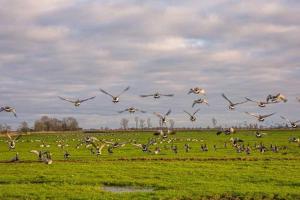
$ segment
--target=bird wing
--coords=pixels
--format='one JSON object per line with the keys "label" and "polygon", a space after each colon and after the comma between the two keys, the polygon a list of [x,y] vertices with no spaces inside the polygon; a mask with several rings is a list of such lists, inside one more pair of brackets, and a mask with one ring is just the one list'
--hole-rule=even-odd
{"label": "bird wing", "polygon": [[154,96],[154,94],[149,94],[151,95],[140,95],[140,97],[147,97]]}
{"label": "bird wing", "polygon": [[281,118],[289,123],[291,122],[289,119],[283,116],[280,116]]}
{"label": "bird wing", "polygon": [[142,148],[142,144],[140,144],[130,143],[134,146],[138,146],[136,147]]}
{"label": "bird wing", "polygon": [[157,117],[162,118],[164,117],[160,114],[156,112],[152,113],[155,114]]}
{"label": "bird wing", "polygon": [[122,113],[129,110],[128,107],[127,109],[120,111],[118,111],[118,113]]}
{"label": "bird wing", "polygon": [[175,95],[173,94],[159,94],[162,96],[173,97]]}
{"label": "bird wing", "polygon": [[294,122],[296,124],[300,122],[300,120],[298,120]]}
{"label": "bird wing", "polygon": [[5,111],[4,107],[1,107],[0,110],[1,113],[4,109]]}
{"label": "bird wing", "polygon": [[200,109],[197,109],[193,114],[193,117],[198,111],[199,113]]}
{"label": "bird wing", "polygon": [[10,141],[11,140],[12,140],[11,136],[7,133],[6,134]]}
{"label": "bird wing", "polygon": [[247,97],[244,98],[248,101],[249,101],[257,103],[259,103],[259,102],[251,99]]}
{"label": "bird wing", "polygon": [[275,114],[276,113],[270,113],[272,114],[264,115],[260,116],[263,118],[266,118],[271,116]]}
{"label": "bird wing", "polygon": [[22,135],[20,133],[14,140],[16,141],[20,139]]}
{"label": "bird wing", "polygon": [[90,97],[85,99],[80,100],[81,103],[95,98],[97,96],[92,96],[94,97]]}
{"label": "bird wing", "polygon": [[99,90],[103,93],[112,97],[113,99],[114,96],[104,90],[100,88]]}
{"label": "bird wing", "polygon": [[71,100],[58,96],[58,98],[62,99],[60,100],[69,101],[67,102],[75,103],[75,101]]}
{"label": "bird wing", "polygon": [[39,151],[35,150],[31,150],[30,152],[35,154],[38,155],[39,155]]}
{"label": "bird wing", "polygon": [[235,103],[233,104],[236,105],[243,104],[249,101],[247,99],[246,101]]}
{"label": "bird wing", "polygon": [[192,116],[190,113],[184,110],[184,112],[190,116]]}
{"label": "bird wing", "polygon": [[233,104],[231,100],[228,99],[224,93],[223,92],[222,97],[226,100],[231,104]]}
{"label": "bird wing", "polygon": [[167,113],[164,115],[167,116],[171,113],[171,109],[169,109]]}
{"label": "bird wing", "polygon": [[17,116],[17,114],[15,109],[13,109],[12,112],[13,113],[16,118]]}
{"label": "bird wing", "polygon": [[279,94],[277,98],[285,102],[287,102],[287,99],[284,95],[280,94]]}
{"label": "bird wing", "polygon": [[253,113],[245,112],[245,113],[254,117],[259,118],[259,116]]}
{"label": "bird wing", "polygon": [[137,109],[137,111],[140,111],[142,113],[146,113],[146,111]]}
{"label": "bird wing", "polygon": [[128,87],[123,90],[117,97],[121,96],[122,94],[130,89],[129,85]]}

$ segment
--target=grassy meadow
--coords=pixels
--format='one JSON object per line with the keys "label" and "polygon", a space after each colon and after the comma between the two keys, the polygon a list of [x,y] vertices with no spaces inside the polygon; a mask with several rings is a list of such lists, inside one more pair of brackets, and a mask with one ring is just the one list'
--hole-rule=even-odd
{"label": "grassy meadow", "polygon": [[[296,130],[274,131],[263,131],[267,134],[262,138],[256,138],[253,131],[241,131],[231,135],[216,135],[214,131],[182,131],[170,136],[163,142],[150,132],[135,132],[97,133],[90,134],[78,132],[58,133],[36,133],[24,136],[19,139],[14,150],[9,151],[5,136],[0,138],[0,199],[300,199],[300,144],[288,142],[289,137],[300,137],[300,131]],[[76,145],[87,135],[94,136],[108,141],[123,142],[135,140],[139,143],[147,143],[149,138],[157,138],[157,144],[150,147],[152,153],[145,152],[129,143],[122,147],[114,149],[112,154],[108,153],[107,148],[103,148],[102,155],[97,156],[83,145],[77,150]],[[238,153],[232,146],[229,140],[232,136],[244,140],[245,147],[249,144],[252,148],[250,156],[244,152]],[[34,150],[49,150],[52,154],[53,164],[49,165],[39,162],[36,155],[29,151]],[[271,144],[279,146],[279,152],[275,153],[269,150],[263,154],[254,149],[254,145],[262,143],[269,149]],[[124,192],[112,192],[104,189],[110,186],[131,187],[138,191]],[[17,151],[21,161],[12,163],[7,162],[15,155]],[[207,152],[200,151],[200,144],[206,144],[208,148]],[[71,155],[69,159],[64,159],[63,155],[66,149]],[[172,144],[178,147],[177,155],[170,148]],[[154,154],[153,149],[158,146],[161,150],[160,154]],[[191,148],[189,152],[185,152],[184,146],[187,142]],[[64,149],[58,147],[59,141],[66,145]],[[50,147],[40,147],[43,144]],[[137,189],[150,189],[145,191]],[[223,146],[226,141],[227,147]],[[216,150],[212,147],[216,145]]]}

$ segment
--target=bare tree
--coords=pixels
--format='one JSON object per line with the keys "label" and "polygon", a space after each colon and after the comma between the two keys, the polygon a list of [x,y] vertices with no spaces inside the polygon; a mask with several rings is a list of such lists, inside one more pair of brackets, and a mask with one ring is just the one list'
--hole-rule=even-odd
{"label": "bare tree", "polygon": [[151,120],[151,118],[147,118],[147,127],[150,128],[152,127]]}
{"label": "bare tree", "polygon": [[144,129],[145,125],[145,120],[144,119],[140,119],[140,128],[143,129]]}
{"label": "bare tree", "polygon": [[125,118],[122,118],[120,124],[121,124],[121,128],[125,130],[129,128],[128,127],[129,120]]}
{"label": "bare tree", "polygon": [[19,125],[18,131],[22,132],[23,133],[27,133],[30,129],[27,122],[26,121],[22,121],[24,122],[21,122],[20,127]]}
{"label": "bare tree", "polygon": [[139,119],[137,116],[134,118],[136,125],[136,129],[138,129]]}

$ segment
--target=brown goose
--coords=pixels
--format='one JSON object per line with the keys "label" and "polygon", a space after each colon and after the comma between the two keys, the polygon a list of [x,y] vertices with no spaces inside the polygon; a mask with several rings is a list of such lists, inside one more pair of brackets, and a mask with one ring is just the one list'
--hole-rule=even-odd
{"label": "brown goose", "polygon": [[300,120],[294,121],[290,121],[288,118],[281,116],[280,117],[288,123],[286,124],[290,124],[292,128],[296,128],[299,126],[296,124],[300,123]]}
{"label": "brown goose", "polygon": [[95,96],[88,98],[80,100],[81,99],[73,100],[68,99],[58,96],[59,99],[69,102],[73,104],[74,104],[75,107],[79,107],[81,104],[82,103],[89,100],[93,99],[97,96]]}
{"label": "brown goose", "polygon": [[157,99],[161,97],[162,96],[168,97],[172,97],[175,95],[173,94],[162,94],[158,92],[155,92],[157,93],[146,95],[140,95],[140,97],[154,97],[152,98]]}
{"label": "brown goose", "polygon": [[205,104],[209,106],[209,104],[207,100],[205,99],[199,98],[201,99],[194,100],[193,104],[192,105],[193,108],[196,104]]}
{"label": "brown goose", "polygon": [[155,115],[160,118],[160,120],[162,127],[164,124],[165,126],[167,122],[167,118],[166,117],[171,113],[171,109],[169,109],[167,113],[165,115],[159,114],[161,113],[154,112]]}
{"label": "brown goose", "polygon": [[266,118],[271,116],[275,114],[275,113],[265,115],[261,115],[247,112],[245,112],[245,113],[258,119],[259,122],[263,122],[265,119]]}
{"label": "brown goose", "polygon": [[203,88],[197,87],[193,88],[191,88],[188,93],[189,94],[193,93],[194,94],[199,94],[200,96],[200,94],[205,95],[206,95],[206,92]]}
{"label": "brown goose", "polygon": [[129,112],[131,114],[135,113],[136,112],[146,113],[147,112],[133,107],[130,107],[126,109],[121,111],[118,111],[118,113]]}
{"label": "brown goose", "polygon": [[192,122],[196,121],[196,119],[195,114],[201,110],[199,109],[198,109],[192,114],[188,113],[190,112],[184,111],[184,112],[190,116],[190,121]]}
{"label": "brown goose", "polygon": [[13,113],[15,117],[17,117],[16,110],[15,108],[8,106],[4,106],[0,108],[0,112],[5,111],[5,112],[9,112]]}
{"label": "brown goose", "polygon": [[263,101],[259,101],[253,100],[249,98],[245,97],[246,100],[252,102],[256,103],[258,106],[264,108],[262,107],[266,107],[267,104],[271,104],[272,102]]}
{"label": "brown goose", "polygon": [[247,102],[247,101],[240,102],[236,103],[234,103],[230,100],[227,98],[225,94],[222,94],[222,97],[229,102],[229,108],[230,110],[234,110],[236,105],[243,104]]}
{"label": "brown goose", "polygon": [[114,96],[106,91],[102,89],[100,89],[101,92],[111,97],[112,97],[112,102],[114,103],[118,103],[120,100],[120,98],[119,98],[122,94],[130,89],[129,85],[128,87],[123,90],[119,95],[115,96]]}
{"label": "brown goose", "polygon": [[275,95],[271,95],[271,94],[267,96],[266,101],[269,102],[270,102],[270,101],[274,103],[278,103],[282,101],[282,102],[286,103],[288,101],[286,97],[280,93],[279,93]]}

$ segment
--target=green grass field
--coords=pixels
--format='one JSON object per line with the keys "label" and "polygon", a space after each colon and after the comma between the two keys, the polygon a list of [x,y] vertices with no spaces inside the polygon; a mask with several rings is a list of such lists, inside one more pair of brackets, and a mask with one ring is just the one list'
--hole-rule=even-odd
{"label": "green grass field", "polygon": [[[300,199],[300,146],[296,143],[289,143],[288,138],[292,136],[300,137],[300,131],[264,131],[268,134],[262,138],[258,138],[250,131],[242,131],[232,135],[222,135],[218,136],[213,132],[191,132],[185,131],[168,137],[177,139],[173,143],[179,147],[177,155],[170,149],[171,143],[163,142],[151,147],[159,146],[162,150],[160,154],[145,153],[131,144],[115,149],[113,154],[109,154],[106,147],[100,156],[93,155],[84,145],[78,149],[74,148],[86,134],[80,133],[33,134],[22,137],[17,143],[15,150],[9,151],[5,136],[0,139],[0,168],[1,172],[0,179],[0,199]],[[135,139],[139,142],[146,143],[149,138],[156,137],[150,132],[121,132],[115,133],[87,134],[101,139],[112,140],[121,142]],[[263,143],[268,147],[272,144],[281,147],[278,153],[267,151],[263,154],[253,148],[249,156],[245,152],[239,153],[231,146],[229,141],[230,137],[238,137],[244,140],[244,144],[252,147],[256,144]],[[33,150],[50,150],[53,156],[53,164],[49,165],[37,161],[37,156],[28,151]],[[111,192],[104,190],[105,186],[130,186],[134,188],[152,189],[148,191],[126,192]],[[12,163],[4,163],[14,156],[18,151],[20,158],[20,162]],[[58,147],[57,140],[64,140],[69,146],[62,149]],[[200,144],[207,144],[209,150],[205,152],[200,151]],[[66,161],[63,156],[66,149],[72,156]],[[185,142],[191,146],[190,152],[186,153],[184,149]],[[41,148],[42,141],[51,146]],[[227,141],[227,148],[224,148],[224,141]],[[217,145],[217,150],[213,150],[213,145]],[[288,149],[282,149],[284,145]]]}

